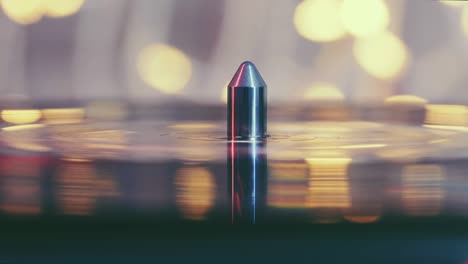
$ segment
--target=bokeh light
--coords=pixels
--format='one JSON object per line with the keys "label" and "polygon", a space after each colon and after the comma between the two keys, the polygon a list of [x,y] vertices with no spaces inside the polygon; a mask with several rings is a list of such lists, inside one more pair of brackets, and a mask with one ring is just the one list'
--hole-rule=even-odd
{"label": "bokeh light", "polygon": [[308,88],[307,88],[304,94],[304,98],[307,100],[323,102],[340,102],[344,100],[344,96],[342,92],[335,86],[332,84],[324,82],[318,82],[313,84]]}
{"label": "bokeh light", "polygon": [[348,169],[351,159],[343,157],[320,157],[316,158],[306,158],[306,162],[309,167],[309,195],[307,203],[307,207],[314,208],[324,207],[327,208],[348,208],[351,204],[351,200],[349,192],[348,175]]}
{"label": "bokeh light", "polygon": [[305,0],[296,7],[294,17],[294,24],[297,31],[302,37],[312,41],[324,42],[333,41],[342,38],[346,33],[340,17],[340,2],[336,0]]}
{"label": "bokeh light", "polygon": [[42,0],[2,0],[1,3],[4,13],[13,21],[19,24],[30,24],[38,22],[42,18],[43,14],[43,4]]}
{"label": "bokeh light", "polygon": [[180,50],[174,47],[163,44],[154,44],[144,48],[139,54],[137,64],[137,68],[140,76],[145,83],[165,93],[172,94],[177,94],[185,87],[190,80],[192,73],[192,64],[189,58]]}
{"label": "bokeh light", "polygon": [[350,34],[360,37],[367,36],[381,32],[385,30],[389,23],[389,11],[384,1],[380,0],[361,0],[357,1],[353,0],[344,0],[344,1],[341,7],[341,16],[344,26]]}
{"label": "bokeh light", "polygon": [[202,220],[212,207],[214,203],[216,193],[215,192],[216,187],[212,173],[207,168],[195,166],[196,167],[184,167],[177,172],[176,180],[177,198],[177,203],[184,217],[189,219],[198,220]]}
{"label": "bokeh light", "polygon": [[1,113],[1,118],[6,122],[14,124],[24,124],[33,123],[37,121],[41,118],[41,113],[39,110],[29,109],[21,109],[19,110],[3,110]]}
{"label": "bokeh light", "polygon": [[386,31],[381,33],[364,38],[357,39],[353,48],[354,55],[359,65],[372,76],[382,79],[391,79],[396,77],[402,73],[409,60],[408,50],[402,41],[396,36],[390,32]]}
{"label": "bokeh light", "polygon": [[78,12],[84,3],[86,1],[84,0],[42,0],[44,4],[44,11],[47,16],[52,17],[64,17],[72,15]]}
{"label": "bokeh light", "polygon": [[51,17],[64,17],[72,15],[78,12],[83,5],[85,0],[12,0],[4,0],[0,2],[6,15],[14,22],[25,25],[35,23],[41,20],[44,15]]}

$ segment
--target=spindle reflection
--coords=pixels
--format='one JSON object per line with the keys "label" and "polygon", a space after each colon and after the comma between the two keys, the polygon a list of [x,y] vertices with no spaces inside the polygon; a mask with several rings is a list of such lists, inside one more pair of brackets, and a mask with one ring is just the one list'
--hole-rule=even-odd
{"label": "spindle reflection", "polygon": [[229,189],[231,193],[232,223],[256,223],[262,216],[266,203],[267,177],[267,168],[265,148],[265,141],[233,141],[228,144],[228,172],[230,180],[230,184]]}

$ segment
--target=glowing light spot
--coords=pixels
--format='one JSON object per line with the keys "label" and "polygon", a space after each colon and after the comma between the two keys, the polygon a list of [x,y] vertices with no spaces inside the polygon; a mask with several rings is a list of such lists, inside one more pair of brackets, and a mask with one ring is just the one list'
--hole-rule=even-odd
{"label": "glowing light spot", "polygon": [[4,13],[13,21],[19,24],[25,25],[35,23],[41,19],[43,15],[43,4],[42,0],[2,0],[1,2]]}
{"label": "glowing light spot", "polygon": [[388,97],[384,100],[385,105],[392,106],[406,106],[423,107],[427,104],[427,100],[423,98],[417,96],[411,95],[396,95]]}
{"label": "glowing light spot", "polygon": [[305,0],[296,7],[294,17],[294,24],[297,31],[301,36],[311,41],[326,42],[337,40],[345,36],[346,32],[344,28],[339,14],[340,2],[336,0]]}
{"label": "glowing light spot", "polygon": [[466,5],[463,9],[461,17],[461,21],[463,30],[466,36],[468,36],[468,5]]}
{"label": "glowing light spot", "polygon": [[162,44],[154,44],[143,49],[138,56],[137,65],[138,71],[140,76],[145,83],[165,93],[172,94],[178,94],[187,84],[190,81],[192,73],[192,65],[190,59],[180,50],[174,47]]}
{"label": "glowing light spot", "polygon": [[4,121],[9,123],[16,124],[24,124],[33,123],[37,121],[41,118],[41,112],[38,110],[30,109],[26,109],[28,110],[4,110],[1,112],[1,116]]}
{"label": "glowing light spot", "polygon": [[369,37],[357,39],[353,48],[354,55],[359,65],[372,76],[383,79],[391,79],[396,77],[403,72],[404,69],[408,62],[408,52],[406,47],[399,38],[387,31]]}
{"label": "glowing light spot", "polygon": [[326,102],[340,102],[344,100],[344,96],[342,92],[335,86],[333,84],[327,83],[314,83],[312,86],[305,91],[304,96],[307,100]]}
{"label": "glowing light spot", "polygon": [[352,34],[359,37],[364,37],[384,31],[387,27],[389,23],[389,11],[384,1],[380,0],[361,0],[357,1],[353,0],[344,0],[344,1],[341,7],[341,17],[345,28]]}
{"label": "glowing light spot", "polygon": [[177,203],[184,217],[189,219],[198,220],[202,220],[214,204],[215,194],[215,184],[212,173],[204,167],[187,167],[179,170],[176,176]]}
{"label": "glowing light spot", "polygon": [[44,11],[47,16],[52,17],[64,17],[72,15],[78,12],[83,5],[85,1],[86,0],[42,0],[44,5]]}

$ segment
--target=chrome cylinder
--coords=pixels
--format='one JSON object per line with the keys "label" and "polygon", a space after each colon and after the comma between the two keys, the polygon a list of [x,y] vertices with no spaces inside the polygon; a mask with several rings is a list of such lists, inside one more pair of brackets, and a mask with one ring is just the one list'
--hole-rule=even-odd
{"label": "chrome cylinder", "polygon": [[267,137],[267,87],[263,79],[253,63],[247,61],[242,63],[228,86],[228,96],[227,137],[231,140],[249,140],[262,139]]}

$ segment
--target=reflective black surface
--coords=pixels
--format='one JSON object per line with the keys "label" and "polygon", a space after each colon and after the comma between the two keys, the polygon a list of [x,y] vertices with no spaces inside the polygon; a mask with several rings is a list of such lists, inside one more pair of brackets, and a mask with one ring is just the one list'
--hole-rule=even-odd
{"label": "reflective black surface", "polygon": [[[347,106],[273,106],[268,139],[261,141],[227,140],[224,106],[205,106],[184,104],[171,107],[140,107],[126,108],[126,116],[94,116],[88,109],[56,110],[53,115],[44,111],[41,120],[31,124],[2,123],[0,157],[0,224],[3,256],[18,256],[19,240],[30,253],[50,252],[50,246],[58,253],[108,252],[143,254],[149,255],[177,251],[178,245],[194,246],[199,252],[210,253],[196,246],[204,245],[218,251],[239,254],[249,251],[249,246],[265,245],[270,257],[285,252],[310,255],[310,259],[343,261],[362,249],[377,262],[410,260],[431,263],[463,263],[467,257],[466,252],[468,164],[465,112],[447,113],[448,106],[431,105],[421,109],[399,109],[375,108],[363,108]],[[251,243],[228,247],[219,240],[248,239]],[[81,238],[85,245],[62,241]],[[121,242],[97,243],[111,237]],[[255,219],[256,225],[230,225],[234,223],[252,223]],[[251,242],[267,240],[270,244]],[[160,242],[173,239],[174,244]],[[380,113],[370,117],[369,112]]]}

